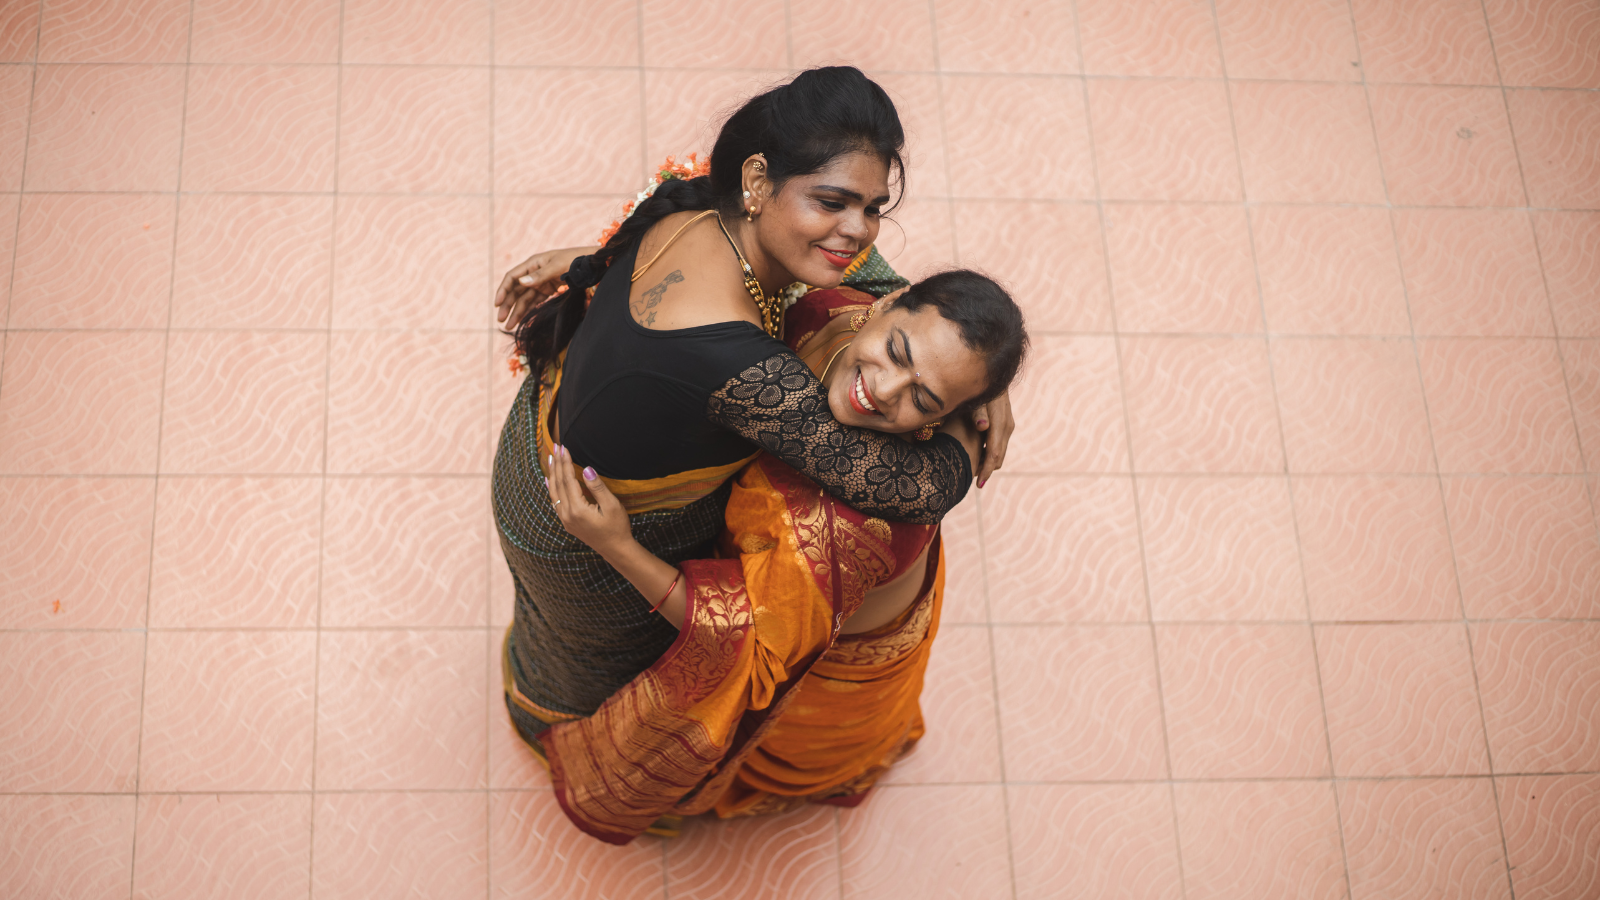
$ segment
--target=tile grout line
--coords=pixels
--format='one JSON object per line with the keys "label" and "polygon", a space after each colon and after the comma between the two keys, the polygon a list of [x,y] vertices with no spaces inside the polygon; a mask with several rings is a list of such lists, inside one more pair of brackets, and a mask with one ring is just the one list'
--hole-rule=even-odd
{"label": "tile grout line", "polygon": [[[1321,660],[1305,567],[1305,557],[1290,457],[1287,445],[1280,391],[1277,382],[1270,323],[1260,277],[1254,218],[1247,207],[1245,219],[1255,286],[1262,327],[1262,340],[1280,443],[1284,484],[1287,495],[1305,613],[1305,632],[1310,639],[1313,665],[1323,726],[1329,790],[1332,796],[1347,898],[1354,895],[1343,807],[1339,791]],[[1237,126],[1234,95],[1228,73],[1226,54],[1221,54],[1231,132],[1235,147],[1235,158],[1242,197],[1248,197]],[[1353,8],[1347,0],[1347,21],[1356,47],[1358,67],[1363,83],[1366,75]],[[1369,98],[1363,88],[1363,101],[1367,106],[1375,153],[1379,157],[1380,177],[1384,183],[1386,201],[1388,196]],[[1220,52],[1222,42],[1215,0],[1210,0],[1211,11]]]}
{"label": "tile grout line", "polygon": [[[1483,700],[1476,645],[1465,602],[1465,593],[1461,581],[1454,537],[1454,527],[1450,520],[1448,504],[1444,501],[1443,478],[1441,473],[1440,480],[1441,503],[1445,506],[1446,533],[1450,546],[1462,618],[1462,627],[1466,641],[1483,737],[1485,760],[1488,769],[1502,851],[1502,861],[1510,900],[1515,900],[1516,888],[1505,825],[1499,785]],[[1532,213],[1527,214],[1527,226],[1533,233],[1536,258],[1540,267],[1541,285],[1546,295],[1546,308],[1550,315],[1558,362],[1562,369],[1563,385],[1567,391],[1569,416],[1578,445],[1580,466],[1585,463],[1560,340],[1560,330],[1549,295],[1548,281]],[[1517,141],[1492,26],[1484,3],[1480,0],[1479,6],[1494,63],[1513,152],[1517,162],[1519,181],[1525,202],[1531,202],[1522,161],[1522,151]],[[1429,419],[1430,439],[1432,435],[1431,409],[1427,407],[1426,389],[1424,400]],[[1593,517],[1593,500],[1591,495],[1591,513]]]}
{"label": "tile grout line", "polygon": [[1127,393],[1127,381],[1123,350],[1123,334],[1117,312],[1116,293],[1106,226],[1105,201],[1098,170],[1098,152],[1095,140],[1087,77],[1083,72],[1086,67],[1083,46],[1081,20],[1077,0],[1072,1],[1074,38],[1080,73],[1078,80],[1085,113],[1085,127],[1089,148],[1089,158],[1095,193],[1094,203],[1098,224],[1113,348],[1115,353],[1130,497],[1134,514],[1140,561],[1140,572],[1146,608],[1146,620],[1143,624],[1149,635],[1161,726],[1168,806],[1179,882],[1180,898],[1187,898],[1187,877],[1177,810],[1176,791],[1163,679],[1161,675],[1159,645],[1148,566],[1148,557],[1141,505],[1138,492],[1138,475]]}
{"label": "tile grout line", "polygon": [[39,49],[41,44],[44,0],[37,0],[33,59],[29,64],[31,68],[27,117],[24,127],[22,146],[22,158],[19,170],[17,186],[17,208],[13,221],[12,250],[6,292],[6,307],[4,316],[0,318],[0,391],[4,384],[4,362],[9,345],[10,334],[9,319],[13,304],[17,257],[21,234],[22,211],[27,172],[28,150],[31,140],[31,132],[34,101],[37,91]]}
{"label": "tile grout line", "polygon": [[332,218],[329,245],[328,301],[324,333],[324,365],[322,451],[318,520],[317,591],[313,669],[311,771],[310,775],[311,803],[307,857],[307,878],[308,900],[315,895],[315,829],[318,802],[317,765],[319,751],[321,678],[320,667],[323,637],[323,612],[326,541],[326,504],[329,464],[329,435],[331,420],[332,325],[335,305],[338,235],[340,204],[339,181],[344,71],[343,66],[345,35],[346,3],[340,0],[339,8],[334,106],[336,110],[333,155],[333,187],[330,214]]}
{"label": "tile grout line", "polygon": [[[486,688],[483,716],[485,729],[484,761],[484,887],[486,900],[492,900],[494,881],[493,801],[492,734],[495,707],[490,676],[495,656],[493,601],[493,554],[490,543],[498,539],[498,526],[493,513],[493,455],[490,459],[489,509],[492,526],[483,546],[483,570],[485,577],[481,614],[485,625],[483,682]],[[486,250],[490,283],[495,285],[496,257],[496,228],[498,221],[498,196],[495,192],[495,114],[497,105],[497,41],[496,16],[498,4],[492,1],[489,5],[489,60],[488,147],[487,160],[489,195],[489,232]],[[494,379],[496,334],[501,329],[491,321],[486,365],[485,454],[491,454],[498,449],[498,441],[490,439],[495,433],[495,404]],[[492,308],[486,312],[493,319],[496,311]]]}
{"label": "tile grout line", "polygon": [[[151,536],[147,559],[140,679],[139,725],[135,756],[134,818],[129,870],[130,897],[136,886],[139,811],[142,806],[142,745],[145,725],[150,645],[150,608],[153,594],[154,554],[161,494],[161,464],[168,375],[170,371],[172,309],[176,277],[176,254],[181,218],[181,201],[174,196],[172,241],[168,261],[168,290],[166,319],[162,333],[162,373],[159,391],[160,403],[157,414],[156,445],[151,512]],[[188,62],[192,56],[194,0],[189,0],[185,53],[183,98],[181,106],[175,189],[182,186],[184,152],[187,127],[187,108],[191,78]]]}

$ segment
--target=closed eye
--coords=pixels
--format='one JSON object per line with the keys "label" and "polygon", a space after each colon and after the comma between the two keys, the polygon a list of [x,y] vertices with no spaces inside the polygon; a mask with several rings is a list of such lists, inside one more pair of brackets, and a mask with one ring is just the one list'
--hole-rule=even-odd
{"label": "closed eye", "polygon": [[[895,346],[892,335],[886,341],[886,349],[891,362],[898,367],[905,368],[907,364],[902,359]],[[921,399],[921,390],[914,383],[911,387],[913,406],[921,413],[926,415],[929,411]]]}

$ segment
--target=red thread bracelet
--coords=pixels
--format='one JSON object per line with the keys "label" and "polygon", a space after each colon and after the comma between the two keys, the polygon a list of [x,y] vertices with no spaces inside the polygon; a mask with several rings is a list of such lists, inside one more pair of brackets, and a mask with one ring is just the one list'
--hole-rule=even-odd
{"label": "red thread bracelet", "polygon": [[673,591],[677,586],[682,577],[682,571],[679,569],[673,581],[668,588],[661,600],[650,609],[651,614],[657,612],[661,607],[670,597]]}

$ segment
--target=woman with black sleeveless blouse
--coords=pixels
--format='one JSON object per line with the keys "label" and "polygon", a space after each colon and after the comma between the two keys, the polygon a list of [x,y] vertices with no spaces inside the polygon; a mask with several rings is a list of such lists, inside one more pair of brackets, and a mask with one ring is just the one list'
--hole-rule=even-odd
{"label": "woman with black sleeveless blouse", "polygon": [[[848,409],[831,409],[822,384],[782,341],[779,291],[796,282],[830,288],[868,261],[881,277],[866,288],[882,294],[905,284],[871,250],[889,195],[890,176],[903,177],[903,129],[884,90],[853,67],[810,70],[745,104],[724,125],[713,149],[709,176],[664,182],[597,252],[561,266],[560,253],[544,256],[547,267],[563,268],[570,289],[536,305],[516,283],[531,266],[511,271],[500,302],[513,310],[516,340],[531,372],[508,416],[494,464],[494,510],[516,591],[515,617],[503,653],[508,707],[520,732],[531,737],[552,723],[589,715],[611,694],[659,658],[678,635],[636,590],[591,549],[569,535],[555,515],[545,481],[556,443],[578,464],[594,467],[628,510],[636,539],[670,564],[706,555],[723,522],[730,478],[762,448],[797,469],[833,496],[866,514],[900,522],[935,523],[964,497],[973,475],[965,449],[946,434],[916,444],[858,426],[877,415],[868,386],[855,393]],[[940,399],[921,390],[917,402],[938,410]],[[914,360],[906,360],[904,376],[917,393]]]}

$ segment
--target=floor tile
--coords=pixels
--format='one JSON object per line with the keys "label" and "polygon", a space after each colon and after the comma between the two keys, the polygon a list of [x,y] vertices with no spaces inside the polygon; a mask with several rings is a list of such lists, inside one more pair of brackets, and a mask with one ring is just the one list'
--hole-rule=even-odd
{"label": "floor tile", "polygon": [[1565,337],[1600,337],[1600,297],[1594,286],[1600,282],[1600,212],[1541,211],[1532,215],[1547,287],[1558,333]]}
{"label": "floor tile", "polygon": [[1600,622],[1475,623],[1472,634],[1484,713],[1496,772],[1509,773],[1572,772],[1600,770],[1600,732],[1594,712],[1600,697]]}
{"label": "floor tile", "polygon": [[1481,88],[1381,85],[1371,88],[1371,103],[1390,196],[1396,205],[1519,206],[1526,204],[1519,167],[1501,90],[1491,87]]}
{"label": "floor tile", "polygon": [[[630,180],[626,188],[628,201],[645,184],[668,155],[684,161],[689,153],[696,153],[698,159],[708,159],[724,120],[751,98],[781,83],[787,72],[778,68],[744,69],[665,69],[648,69],[644,73],[644,135],[642,160],[627,159]],[[613,209],[604,221],[609,222],[617,213]],[[759,64],[770,67],[774,61],[768,60]]]}
{"label": "floor tile", "polygon": [[316,786],[319,790],[470,789],[486,787],[484,714],[485,648],[481,631],[375,631],[324,632],[321,642],[318,678]]}
{"label": "floor tile", "polygon": [[1033,202],[956,201],[952,210],[961,265],[982,270],[1006,285],[1026,315],[1031,334],[1051,331],[1106,332],[1113,330],[1100,218],[1095,206],[1086,204]]}
{"label": "floor tile", "polygon": [[1600,340],[1561,341],[1561,351],[1580,438],[1588,462],[1587,467],[1590,472],[1600,470]]}
{"label": "floor tile", "polygon": [[[27,474],[150,474],[155,472],[165,336],[157,332],[27,332],[8,334],[0,394],[0,472]],[[60,410],[75,410],[71,418],[60,415]]]}
{"label": "floor tile", "polygon": [[185,118],[183,185],[184,191],[219,191],[326,192],[335,188],[336,134],[338,111],[338,74],[336,68],[320,66],[231,66],[196,66],[191,75]]}
{"label": "floor tile", "polygon": [[[9,298],[15,255],[17,219],[21,203],[21,194],[14,194],[8,197],[0,196],[0,277],[7,286],[6,290],[0,292],[0,322],[4,322],[9,313]],[[0,364],[3,364],[3,350],[0,350]]]}
{"label": "floor tile", "polygon": [[136,790],[140,720],[140,681],[143,668],[144,636],[134,631],[106,632],[0,632],[0,688],[8,699],[0,721],[0,791],[127,793]]}
{"label": "floor tile", "polygon": [[[492,279],[496,288],[503,273],[535,253],[554,247],[595,246],[602,230],[619,215],[625,201],[633,198],[617,195],[609,197],[496,197],[494,202]],[[493,292],[486,292],[482,298],[486,306]]]}
{"label": "floor tile", "polygon": [[1146,780],[1167,777],[1156,669],[1149,631],[1137,626],[1036,626],[1027,628],[997,628],[995,636],[997,680],[1006,778],[1011,781]]}
{"label": "floor tile", "polygon": [[9,328],[163,328],[167,326],[173,267],[172,254],[176,207],[173,197],[149,194],[29,194],[22,198],[12,286]]}
{"label": "floor tile", "polygon": [[1007,788],[1009,817],[1013,827],[1013,862],[1018,900],[1038,900],[1066,895],[1085,899],[1134,897],[1176,900],[1183,894],[1169,787],[1162,785],[1012,785]]}
{"label": "floor tile", "polygon": [[1055,77],[975,76],[946,76],[943,81],[947,149],[952,193],[958,197],[1040,199],[1089,199],[1095,195],[1086,112],[1081,88],[1074,82]]}
{"label": "floor tile", "polygon": [[996,782],[1001,780],[996,698],[990,649],[991,636],[988,627],[956,627],[946,620],[941,626],[930,659],[920,702],[927,731],[911,754],[891,768],[882,784],[918,784]]}
{"label": "floor tile", "polygon": [[1251,251],[1250,231],[1246,211],[1239,206],[1119,205],[1106,207],[1106,236],[1118,331],[1127,332],[1240,334],[1261,332],[1261,309]]}
{"label": "floor tile", "polygon": [[40,4],[15,4],[0,11],[0,62],[30,62],[35,60],[40,8]]}
{"label": "floor tile", "polygon": [[[873,67],[901,71],[930,71],[936,68],[933,41],[933,9],[921,0],[790,0],[785,5],[793,67],[799,68],[831,64],[852,64],[871,59]],[[745,23],[743,35],[762,35]],[[747,2],[743,8],[755,11],[761,7]]]}
{"label": "floor tile", "polygon": [[[171,323],[174,328],[327,328],[332,265],[334,198],[322,196],[200,194],[184,196],[179,217],[172,286]],[[394,290],[389,297],[406,296],[403,290]]]}
{"label": "floor tile", "polygon": [[638,0],[597,0],[579,5],[553,5],[541,0],[497,0],[494,4],[494,64],[498,66],[540,65],[545,66],[590,65],[615,66],[636,66],[640,64],[640,14]]}
{"label": "floor tile", "polygon": [[[1600,95],[1592,91],[1514,90],[1506,94],[1513,130],[1516,137],[1530,204],[1534,207],[1600,209],[1600,160],[1587,150],[1600,141]],[[35,109],[39,108],[39,96],[36,92]]]}
{"label": "floor tile", "polygon": [[639,7],[642,23],[641,46],[644,64],[651,67],[750,68],[788,65],[782,44],[771,38],[787,32],[785,5],[781,0],[715,0],[696,6],[694,14],[686,15],[682,5],[665,0],[645,0]]}
{"label": "floor tile", "polygon": [[489,274],[486,268],[491,238],[491,211],[487,197],[341,197],[336,215],[332,312],[333,328],[438,329],[481,329],[492,312]]}
{"label": "floor tile", "polygon": [[[950,195],[944,124],[942,118],[942,78],[933,73],[870,70],[866,75],[881,86],[894,104],[906,135],[903,158],[907,168],[903,182],[896,182],[891,174],[891,184],[896,197],[934,197]],[[780,79],[784,73],[775,73],[768,81]],[[710,147],[715,142],[712,136],[702,146]],[[737,94],[725,95],[722,101],[725,106],[729,97]]]}
{"label": "floor tile", "polygon": [[1369,82],[1498,85],[1495,55],[1481,5],[1470,0],[1403,0],[1396,2],[1381,0],[1353,0],[1352,7],[1361,47],[1363,69]]}
{"label": "floor tile", "polygon": [[305,628],[317,625],[318,559],[322,512],[322,484],[314,478],[269,478],[209,477],[163,479],[156,502],[153,559],[150,563],[150,626],[157,628]]}
{"label": "floor tile", "polygon": [[486,471],[487,374],[485,370],[486,339],[479,334],[395,333],[335,334],[330,365],[327,471],[348,474],[480,474]]}
{"label": "floor tile", "polygon": [[1301,477],[1292,479],[1298,534],[1313,621],[1363,621],[1452,620],[1462,616],[1450,532],[1435,477],[1350,477]]}
{"label": "floor tile", "polygon": [[1417,779],[1389,781],[1349,781],[1339,784],[1339,797],[1353,896],[1409,900],[1442,896],[1491,900],[1511,897],[1493,785],[1488,779]]}
{"label": "floor tile", "polygon": [[[1003,476],[989,483],[981,500],[990,619],[994,622],[1145,621],[1148,615],[1140,553],[1137,514],[1131,483],[1126,477],[1078,478],[1036,478]],[[1064,558],[1075,561],[1070,567],[1056,564]]]}
{"label": "floor tile", "polygon": [[937,0],[933,12],[936,26],[939,66],[944,71],[973,72],[1024,72],[1068,74],[1080,71],[1074,15],[1070,7],[1062,4],[1019,5],[975,5],[953,0]]}
{"label": "floor tile", "polygon": [[1107,199],[1179,201],[1236,201],[1242,198],[1227,90],[1221,81],[1089,79],[1089,103],[1101,193]]}
{"label": "floor tile", "polygon": [[1287,481],[1280,476],[1242,478],[1142,477],[1137,484],[1152,612],[1157,621],[1303,620],[1306,616],[1303,586],[1294,538],[1292,506]]}
{"label": "floor tile", "polygon": [[666,883],[662,842],[647,836],[620,847],[597,841],[577,830],[564,816],[552,790],[540,790],[490,793],[490,897],[499,898],[541,896],[604,897],[610,900],[664,900]]}
{"label": "floor tile", "polygon": [[1523,211],[1415,209],[1395,211],[1396,231],[1416,332],[1421,335],[1479,336],[1553,336],[1550,309],[1540,271],[1539,253],[1527,214]]}
{"label": "floor tile", "polygon": [[1600,890],[1600,775],[1508,778],[1500,781],[1502,815],[1514,889],[1519,898],[1541,900],[1582,896]]}
{"label": "floor tile", "polygon": [[42,5],[43,15],[39,31],[39,61],[81,63],[182,63],[187,61],[191,5],[183,0],[120,0],[108,3],[91,0],[53,0]]}
{"label": "floor tile", "polygon": [[1272,394],[1267,348],[1261,339],[1136,337],[1122,339],[1122,361],[1135,469],[1141,472],[1276,472],[1284,470],[1282,445]]}
{"label": "floor tile", "polygon": [[1214,5],[1228,74],[1231,78],[1324,81],[1356,81],[1361,77],[1358,53],[1348,5],[1331,0],[1318,0],[1289,4],[1266,4],[1243,0],[1221,0]]}
{"label": "floor tile", "polygon": [[1258,202],[1324,203],[1383,203],[1385,197],[1366,99],[1361,88],[1351,85],[1273,82],[1234,82],[1231,86],[1235,120],[1247,199]]}
{"label": "floor tile", "polygon": [[476,67],[445,68],[398,66],[353,67],[344,73],[340,90],[338,185],[343,192],[486,193],[490,190],[490,122],[491,78],[489,70]]}
{"label": "floor tile", "polygon": [[1531,340],[1426,340],[1417,344],[1440,471],[1454,473],[1577,472],[1581,466],[1573,421],[1554,342]]}
{"label": "floor tile", "polygon": [[1128,472],[1126,429],[1114,338],[1107,336],[1063,336],[1043,334],[1032,338],[1025,372],[1010,390],[1017,427],[1007,450],[1007,472]]}
{"label": "floor tile", "polygon": [[1585,485],[1579,479],[1553,478],[1456,477],[1444,480],[1444,495],[1449,517],[1468,618],[1600,618],[1600,542]]}
{"label": "floor tile", "polygon": [[705,816],[686,821],[681,837],[666,846],[667,868],[665,886],[669,897],[700,900],[835,900],[841,896],[839,840],[833,807],[813,806],[776,816],[721,821]]}
{"label": "floor tile", "polygon": [[487,478],[341,478],[328,480],[324,510],[325,526],[321,624],[332,627],[459,627],[481,625],[484,620],[485,586],[484,564],[488,524],[483,513],[489,506]]}
{"label": "floor tile", "polygon": [[24,157],[27,144],[28,125],[34,82],[34,69],[27,66],[0,66],[0,191],[17,191],[21,189]]}
{"label": "floor tile", "polygon": [[[976,900],[1011,896],[1012,887],[1008,863],[1004,802],[1000,785],[988,786],[897,786],[878,789],[861,808],[839,811],[839,837],[842,895],[845,900],[882,900],[905,897]],[[952,822],[962,823],[959,828],[949,827]]]}
{"label": "floor tile", "polygon": [[1517,3],[1510,0],[1488,0],[1484,6],[1493,35],[1502,80],[1505,84],[1551,87],[1600,88],[1600,59],[1593,50],[1600,39],[1600,12],[1579,0],[1565,0],[1536,4]]}
{"label": "floor tile", "polygon": [[957,267],[951,206],[947,200],[911,198],[893,211],[891,220],[880,229],[876,243],[879,252],[898,273],[914,281]]}
{"label": "floor tile", "polygon": [[1406,297],[1389,213],[1383,209],[1327,206],[1255,206],[1251,211],[1255,254],[1268,331],[1283,333],[1367,335],[1407,335],[1411,329]]}
{"label": "floor tile", "polygon": [[13,795],[0,797],[0,892],[9,897],[62,898],[127,895],[132,868],[136,801],[133,796]]}
{"label": "floor tile", "polygon": [[177,332],[169,340],[161,435],[161,469],[163,473],[315,474],[323,470],[327,337],[319,333],[229,332]]}
{"label": "floor tile", "polygon": [[1292,778],[1325,777],[1331,774],[1310,629],[1304,625],[1188,625],[1157,627],[1163,697],[1174,778]]}
{"label": "floor tile", "polygon": [[480,793],[322,793],[316,796],[313,816],[312,897],[316,900],[341,900],[379,896],[421,896],[445,900],[462,900],[484,896],[488,873],[487,797]]}
{"label": "floor tile", "polygon": [[430,64],[482,64],[489,60],[492,43],[493,5],[489,0],[347,0],[344,5],[342,62],[347,63]]}
{"label": "floor tile", "polygon": [[1342,899],[1347,893],[1333,787],[1328,782],[1277,782],[1191,783],[1175,785],[1177,819],[1187,899],[1194,900],[1288,897]]}
{"label": "floor tile", "polygon": [[25,187],[30,191],[170,191],[177,187],[184,102],[184,68],[162,66],[62,65],[39,68],[35,81],[28,153],[32,163],[27,167]]}
{"label": "floor tile", "polygon": [[0,555],[0,628],[136,628],[143,625],[150,567],[151,521],[156,491],[154,479],[46,478],[0,478]]}
{"label": "floor tile", "polygon": [[[985,556],[980,534],[979,491],[969,491],[968,497],[941,521],[940,534],[946,561],[946,571],[941,621],[946,624],[988,623],[987,593],[984,569]],[[498,548],[498,539],[491,534],[491,542]],[[497,600],[491,599],[491,610]],[[509,622],[510,618],[507,612],[505,620]]]}
{"label": "floor tile", "polygon": [[1189,0],[1165,4],[1156,0],[1081,0],[1076,4],[1083,49],[1085,73],[1093,75],[1216,77],[1222,74],[1220,52],[1217,44],[1215,20],[1209,5]]}
{"label": "floor tile", "polygon": [[642,143],[640,79],[635,73],[603,70],[507,70],[496,73],[494,92],[494,188],[497,193],[629,193],[639,190]]}
{"label": "floor tile", "polygon": [[138,900],[172,896],[224,896],[249,900],[308,895],[310,885],[312,797],[305,794],[261,794],[253,795],[146,795],[140,798],[132,894]]}
{"label": "floor tile", "polygon": [[312,788],[312,766],[317,634],[309,632],[153,632],[149,638],[145,673],[139,784],[141,791],[304,791]]}
{"label": "floor tile", "polygon": [[1485,774],[1489,771],[1466,631],[1461,624],[1318,625],[1316,635],[1335,773],[1342,777],[1454,775]]}
{"label": "floor tile", "polygon": [[1283,339],[1271,341],[1271,352],[1290,471],[1297,472],[1346,473],[1425,472],[1434,470],[1433,448],[1429,438],[1427,414],[1412,341],[1401,339]]}
{"label": "floor tile", "polygon": [[339,61],[340,12],[342,4],[337,0],[195,0],[190,51],[192,63],[334,63]]}

